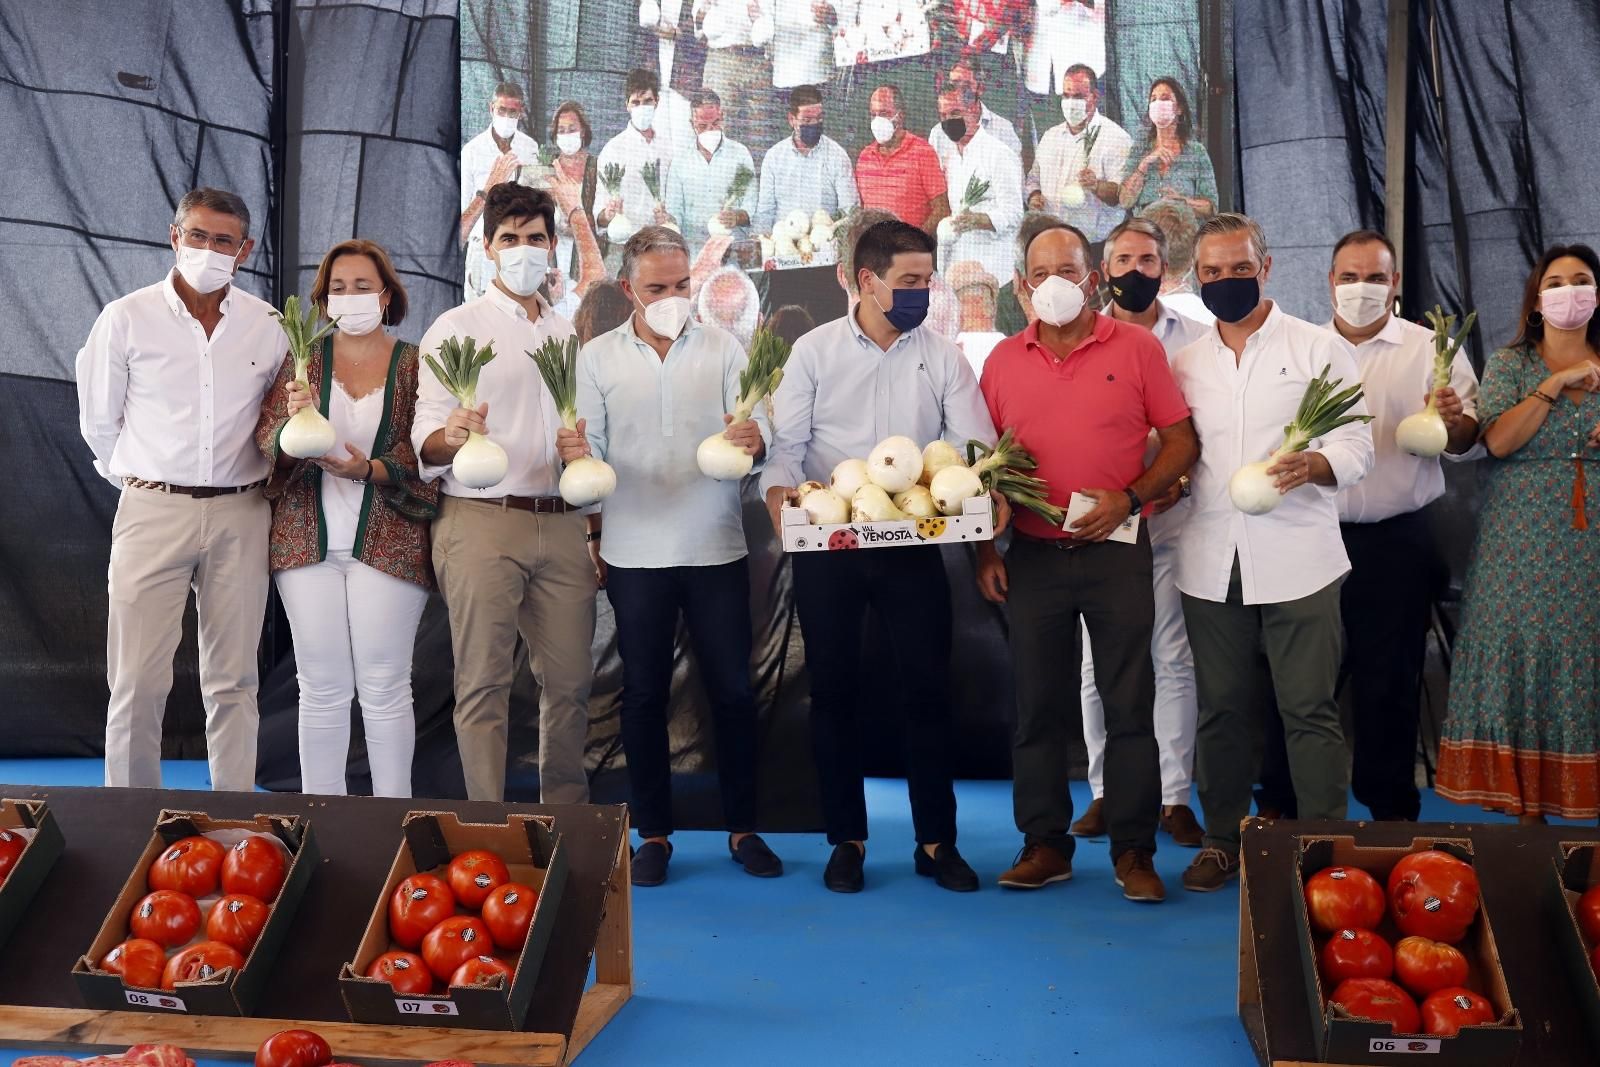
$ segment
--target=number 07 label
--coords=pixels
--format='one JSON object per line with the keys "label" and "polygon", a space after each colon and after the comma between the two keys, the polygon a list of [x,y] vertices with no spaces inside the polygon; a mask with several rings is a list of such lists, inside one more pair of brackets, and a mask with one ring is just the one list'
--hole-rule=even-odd
{"label": "number 07 label", "polygon": [[1441,1040],[1436,1038],[1374,1038],[1369,1040],[1369,1053],[1404,1054],[1437,1054],[1441,1052]]}
{"label": "number 07 label", "polygon": [[402,1015],[413,1016],[459,1016],[458,1007],[450,1000],[398,998],[395,1001],[396,1008]]}
{"label": "number 07 label", "polygon": [[187,1013],[187,1008],[183,1000],[172,996],[140,992],[132,990],[125,990],[125,996],[128,1003],[134,1006],[152,1009]]}

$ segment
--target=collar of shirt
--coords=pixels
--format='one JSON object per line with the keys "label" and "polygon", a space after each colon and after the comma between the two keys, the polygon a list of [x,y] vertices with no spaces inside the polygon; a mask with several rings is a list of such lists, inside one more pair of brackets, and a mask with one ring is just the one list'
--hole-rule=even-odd
{"label": "collar of shirt", "polygon": [[902,136],[899,145],[885,152],[883,144],[875,143],[867,150],[874,153],[885,160],[892,159],[914,148],[916,143],[922,140],[907,130],[901,130]]}
{"label": "collar of shirt", "polygon": [[858,300],[850,309],[845,317],[852,332],[860,345],[875,355],[884,356],[909,343],[926,326],[920,325],[915,329],[901,332],[887,350],[880,348],[877,342],[864,332],[858,317],[860,304]]}
{"label": "collar of shirt", "polygon": [[[1267,301],[1270,305],[1268,315],[1259,328],[1248,337],[1238,361],[1241,370],[1253,354],[1272,340],[1283,320],[1283,313],[1275,301]],[[1230,359],[1234,358],[1233,351],[1222,338],[1220,330],[1220,319],[1209,331],[1213,346],[1219,355],[1224,354]]]}
{"label": "collar of shirt", "polygon": [[1092,343],[1104,343],[1115,330],[1115,322],[1110,316],[1095,313],[1091,332],[1083,338],[1064,356],[1059,357],[1040,337],[1041,321],[1036,320],[1028,326],[1023,335],[1025,347],[1039,353],[1040,357],[1049,363],[1065,369],[1073,359]]}
{"label": "collar of shirt", "polygon": [[[163,278],[162,289],[166,302],[175,315],[183,319],[194,319],[178,293],[173,282],[173,277],[176,272],[175,267]],[[234,292],[233,283],[229,283],[218,308],[223,316],[227,315],[232,304]]]}
{"label": "collar of shirt", "polygon": [[1331,318],[1324,324],[1325,328],[1333,332],[1346,341],[1357,355],[1359,364],[1361,355],[1368,345],[1379,343],[1390,346],[1398,346],[1404,343],[1404,325],[1397,315],[1390,313],[1388,319],[1378,333],[1359,344],[1352,343],[1339,332],[1336,322]]}
{"label": "collar of shirt", "polygon": [[[534,317],[530,316],[523,304],[509,295],[497,284],[491,283],[485,291],[484,297],[495,307],[511,317],[532,321]],[[533,297],[540,310],[539,318],[552,309],[543,296],[536,292]]]}

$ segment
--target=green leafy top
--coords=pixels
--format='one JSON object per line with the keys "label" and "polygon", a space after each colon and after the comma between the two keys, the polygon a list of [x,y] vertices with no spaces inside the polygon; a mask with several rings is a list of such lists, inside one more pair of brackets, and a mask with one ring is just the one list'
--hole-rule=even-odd
{"label": "green leafy top", "polygon": [[547,144],[540,147],[538,153],[538,161],[540,165],[548,168],[554,166],[559,156],[559,151],[553,144]]}
{"label": "green leafy top", "polygon": [[1037,469],[1037,462],[1026,449],[1016,443],[1014,430],[1007,428],[993,448],[977,440],[969,440],[966,447],[968,464],[978,475],[985,490],[998,492],[1013,504],[1028,509],[1059,529],[1065,522],[1065,514],[1062,509],[1048,502],[1049,484],[1028,472]]}
{"label": "green leafy top", "polygon": [[601,173],[601,179],[609,194],[614,197],[619,195],[626,173],[625,167],[617,163],[610,163],[605,166]]}
{"label": "green leafy top", "polygon": [[1370,415],[1351,415],[1345,414],[1362,399],[1363,393],[1359,384],[1340,390],[1342,379],[1329,380],[1331,365],[1324,368],[1317,378],[1308,384],[1294,419],[1284,430],[1284,443],[1273,456],[1306,450],[1313,441],[1340,427],[1355,422],[1370,422],[1374,417]]}
{"label": "green leafy top", "polygon": [[962,198],[960,208],[962,212],[973,210],[987,199],[991,187],[989,182],[981,179],[976,175],[972,175],[969,179]]}
{"label": "green leafy top", "polygon": [[741,164],[736,170],[730,184],[724,204],[725,208],[731,210],[744,198],[755,178],[754,172],[748,167]]}
{"label": "green leafy top", "polygon": [[660,173],[660,161],[653,160],[644,164],[641,171],[641,176],[647,191],[652,198],[659,203],[661,202]]}
{"label": "green leafy top", "polygon": [[751,342],[748,361],[740,376],[740,398],[733,413],[736,423],[748,419],[762,399],[776,391],[783,377],[783,369],[792,350],[789,342],[765,327],[756,330]]}
{"label": "green leafy top", "polygon": [[308,302],[305,312],[302,316],[298,296],[291,295],[286,300],[282,312],[273,312],[273,316],[281,325],[287,337],[297,380],[303,384],[307,382],[307,371],[313,345],[334,329],[336,320],[329,321],[319,330],[316,325],[320,314],[316,304]]}
{"label": "green leafy top", "polygon": [[[1426,314],[1425,318],[1433,328],[1435,353],[1433,368],[1433,391],[1449,386],[1451,369],[1454,359],[1473,329],[1477,315],[1476,311],[1469,312],[1459,332],[1452,332],[1457,319],[1455,315],[1445,315],[1442,306],[1438,305]],[[1435,400],[1430,390],[1428,405],[1433,407]]]}
{"label": "green leafy top", "polygon": [[567,429],[576,429],[577,358],[580,346],[576,335],[564,339],[549,337],[535,350],[526,352],[533,359]]}
{"label": "green leafy top", "polygon": [[432,354],[425,354],[424,358],[431,371],[448,392],[465,408],[474,408],[476,404],[476,389],[482,368],[496,357],[491,342],[480,349],[472,337],[460,338],[451,336],[440,343],[437,360]]}

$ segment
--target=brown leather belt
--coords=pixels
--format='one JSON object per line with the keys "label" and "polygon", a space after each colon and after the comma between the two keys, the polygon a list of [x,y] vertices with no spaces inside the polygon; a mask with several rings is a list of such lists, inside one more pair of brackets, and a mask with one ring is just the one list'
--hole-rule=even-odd
{"label": "brown leather belt", "polygon": [[1086,544],[1094,543],[1068,537],[1054,538],[1040,538],[1017,532],[1012,535],[1017,539],[1025,542],[1043,547],[1065,551],[1079,548]]}
{"label": "brown leather belt", "polygon": [[245,486],[229,487],[191,487],[162,482],[127,477],[122,480],[125,487],[153,490],[166,493],[189,496],[195,499],[206,499],[249,492],[265,485],[265,481],[258,481]]}
{"label": "brown leather belt", "polygon": [[497,505],[504,509],[514,509],[539,514],[559,514],[581,510],[569,504],[559,496],[534,497],[506,496],[498,498],[465,498],[480,500],[485,503]]}

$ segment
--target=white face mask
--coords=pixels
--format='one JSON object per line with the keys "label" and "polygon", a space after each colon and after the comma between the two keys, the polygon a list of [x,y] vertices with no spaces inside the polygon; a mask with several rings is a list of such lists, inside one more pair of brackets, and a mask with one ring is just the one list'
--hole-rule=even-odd
{"label": "white face mask", "polygon": [[492,130],[502,140],[510,140],[517,130],[519,119],[497,115],[492,117]]}
{"label": "white face mask", "polygon": [[697,135],[697,141],[700,147],[708,153],[715,153],[722,142],[723,135],[720,130],[707,130]]}
{"label": "white face mask", "polygon": [[894,121],[883,115],[872,118],[870,125],[872,134],[876,141],[881,144],[886,143],[893,138],[896,132]]}
{"label": "white face mask", "polygon": [[497,276],[512,293],[522,297],[532,296],[544,281],[548,268],[548,254],[545,248],[527,245],[522,245],[498,251]]}
{"label": "white face mask", "polygon": [[231,283],[237,259],[209,249],[197,249],[180,244],[176,264],[178,272],[185,282],[198,293],[207,294],[217,291]]}
{"label": "white face mask", "polygon": [[651,129],[656,111],[656,106],[652,104],[640,104],[629,109],[631,123],[638,131],[643,132]]}
{"label": "white face mask", "polygon": [[579,132],[559,133],[555,139],[558,150],[564,155],[570,156],[575,154],[582,148],[582,136]]}
{"label": "white face mask", "polygon": [[334,320],[339,331],[349,336],[363,336],[377,329],[382,319],[381,293],[330,294],[327,299],[327,316]]}
{"label": "white face mask", "polygon": [[686,297],[670,296],[661,298],[650,304],[646,305],[639,303],[647,325],[658,336],[674,339],[681,333],[690,315],[691,303]]}
{"label": "white face mask", "polygon": [[1036,287],[1032,287],[1031,303],[1035,312],[1041,320],[1053,326],[1060,327],[1075,320],[1081,313],[1087,301],[1081,283],[1076,284],[1058,275],[1051,275]]}
{"label": "white face mask", "polygon": [[1078,126],[1084,123],[1088,116],[1088,101],[1081,98],[1063,98],[1062,103],[1063,116],[1070,125]]}
{"label": "white face mask", "polygon": [[1160,99],[1149,102],[1148,113],[1151,123],[1159,128],[1168,128],[1177,120],[1177,109],[1176,100]]}
{"label": "white face mask", "polygon": [[1334,292],[1336,313],[1345,323],[1356,329],[1361,329],[1376,322],[1389,312],[1392,303],[1388,286],[1376,283],[1358,282],[1336,285]]}

